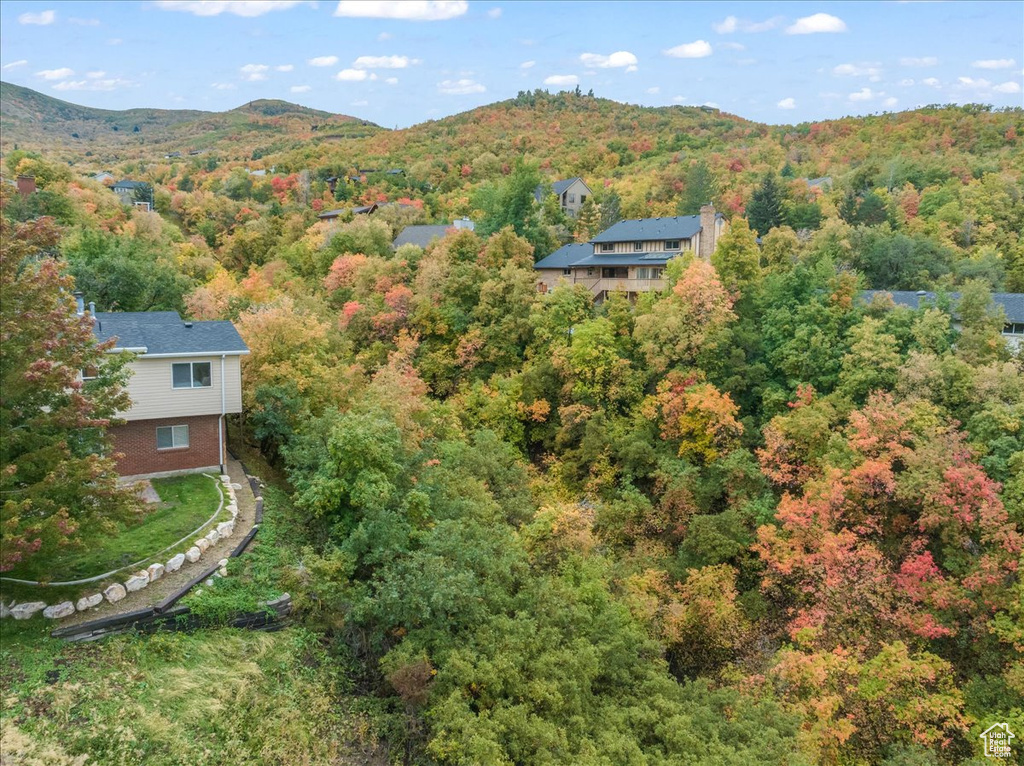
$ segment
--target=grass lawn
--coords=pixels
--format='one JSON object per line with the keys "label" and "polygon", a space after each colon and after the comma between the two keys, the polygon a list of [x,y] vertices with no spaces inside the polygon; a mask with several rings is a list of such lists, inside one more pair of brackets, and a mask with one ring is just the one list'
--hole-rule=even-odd
{"label": "grass lawn", "polygon": [[[162,502],[147,505],[145,515],[133,523],[122,525],[113,533],[86,538],[81,546],[67,549],[44,561],[31,558],[24,565],[4,574],[21,579],[59,581],[75,580],[91,577],[153,557],[158,561],[167,560],[175,551],[159,552],[177,542],[207,521],[216,510],[221,500],[217,482],[206,475],[191,475],[152,480],[152,484]],[[64,588],[41,588],[5,582],[0,584],[5,597],[20,597],[19,600],[37,599],[55,603],[55,596],[95,589],[95,585],[68,586]]]}

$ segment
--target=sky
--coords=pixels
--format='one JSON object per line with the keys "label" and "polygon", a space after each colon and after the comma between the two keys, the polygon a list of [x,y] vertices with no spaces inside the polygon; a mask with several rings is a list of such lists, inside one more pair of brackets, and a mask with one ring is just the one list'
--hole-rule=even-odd
{"label": "sky", "polygon": [[908,109],[935,103],[984,103],[1000,106],[1024,106],[1024,2],[539,2],[338,0],[311,2],[288,0],[120,0],[116,2],[5,2],[0,5],[0,78],[78,104],[111,109],[144,107],[228,110],[257,98],[276,98],[393,127],[405,127],[515,96],[520,90],[580,88],[617,101],[646,105],[709,105],[762,123],[785,124]]}

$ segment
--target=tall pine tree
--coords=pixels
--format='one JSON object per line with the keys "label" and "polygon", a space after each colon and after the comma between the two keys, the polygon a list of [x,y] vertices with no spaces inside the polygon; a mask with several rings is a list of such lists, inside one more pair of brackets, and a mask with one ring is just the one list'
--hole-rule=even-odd
{"label": "tall pine tree", "polygon": [[774,175],[770,173],[765,175],[759,188],[754,192],[746,209],[746,214],[751,228],[757,232],[758,236],[765,236],[771,229],[783,224],[783,195],[782,190]]}

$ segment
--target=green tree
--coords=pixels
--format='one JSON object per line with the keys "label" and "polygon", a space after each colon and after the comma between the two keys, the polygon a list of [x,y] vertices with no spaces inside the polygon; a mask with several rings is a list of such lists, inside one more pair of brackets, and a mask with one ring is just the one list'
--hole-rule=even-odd
{"label": "green tree", "polygon": [[677,204],[677,215],[698,215],[702,206],[712,202],[718,195],[718,186],[713,174],[704,160],[698,160],[690,165],[686,172],[683,192]]}
{"label": "green tree", "polygon": [[[97,344],[89,317],[77,314],[71,292],[74,285],[60,261],[39,254],[57,244],[57,234],[45,219],[14,229],[0,222],[0,373],[0,525],[3,537],[0,571],[8,571],[30,556],[44,557],[86,535],[110,529],[113,522],[126,519],[139,508],[134,494],[119,488],[105,428],[130,405],[124,386],[128,377],[128,355],[105,353],[113,343]],[[82,382],[82,370],[88,370],[92,379]]]}
{"label": "green tree", "polygon": [[758,189],[753,194],[746,208],[746,215],[752,229],[757,232],[758,236],[764,236],[772,229],[783,223],[783,204],[784,198],[783,191],[774,175],[769,173],[765,175]]}
{"label": "green tree", "polygon": [[750,297],[760,280],[760,252],[753,232],[744,218],[735,218],[717,244],[711,260],[724,287],[734,296]]}

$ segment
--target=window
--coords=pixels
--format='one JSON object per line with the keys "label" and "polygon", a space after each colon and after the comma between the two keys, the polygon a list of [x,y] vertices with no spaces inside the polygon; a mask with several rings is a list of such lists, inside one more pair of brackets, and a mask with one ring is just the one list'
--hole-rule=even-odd
{"label": "window", "polygon": [[566,276],[570,276],[572,272],[570,268],[563,268],[562,273],[562,274]]}
{"label": "window", "polygon": [[638,267],[636,275],[636,279],[662,279],[663,268],[649,267]]}
{"label": "window", "polygon": [[592,267],[588,267],[586,272],[588,277],[595,275],[594,274],[594,270]]}
{"label": "window", "polygon": [[83,381],[96,379],[98,375],[98,371],[96,367],[86,367],[81,369],[81,374]]}
{"label": "window", "polygon": [[622,267],[606,267],[602,269],[602,278],[608,278],[623,279],[628,278],[628,268]]}
{"label": "window", "polygon": [[1003,330],[1003,334],[1016,335],[1024,335],[1024,323],[1006,323]]}
{"label": "window", "polygon": [[189,428],[186,424],[177,426],[156,427],[157,450],[183,448],[189,447]]}
{"label": "window", "polygon": [[600,243],[600,252],[614,252],[614,243]]}
{"label": "window", "polygon": [[665,243],[665,250],[680,250],[680,240],[667,240]]}
{"label": "window", "polygon": [[640,252],[643,251],[644,247],[644,243],[642,242],[635,242],[634,245],[634,251]]}
{"label": "window", "polygon": [[571,193],[567,195],[567,202],[570,203],[575,203],[575,194]]}
{"label": "window", "polygon": [[211,362],[189,362],[187,363],[173,363],[172,368],[172,379],[174,388],[193,388],[212,387]]}
{"label": "window", "polygon": [[580,201],[581,205],[586,202],[587,198],[587,196],[582,194],[580,196]]}

